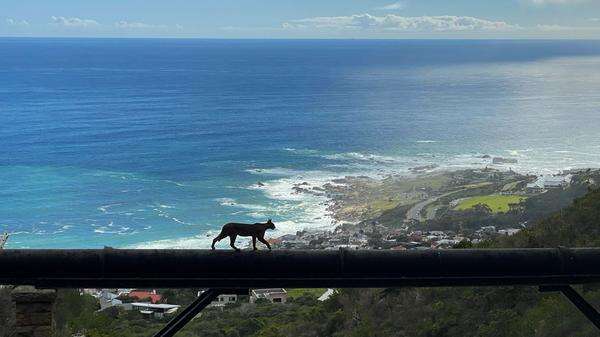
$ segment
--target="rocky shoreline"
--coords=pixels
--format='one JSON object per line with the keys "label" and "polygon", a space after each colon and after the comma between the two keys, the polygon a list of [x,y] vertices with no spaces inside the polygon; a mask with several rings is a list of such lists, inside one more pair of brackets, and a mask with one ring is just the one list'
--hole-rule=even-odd
{"label": "rocky shoreline", "polygon": [[[464,186],[489,183],[493,180],[517,181],[522,180],[533,181],[536,177],[523,175],[510,171],[501,171],[489,168],[484,169],[471,169],[407,175],[389,175],[379,178],[364,176],[347,176],[333,180],[320,186],[313,186],[306,181],[293,185],[293,193],[300,194],[307,194],[328,198],[327,210],[336,223],[356,223],[377,217],[384,211],[403,206],[409,206],[457,190]],[[415,171],[423,169],[419,167]]]}
{"label": "rocky shoreline", "polygon": [[[511,235],[522,229],[525,224],[511,222],[508,227],[497,227],[483,224],[467,233],[454,231],[450,229],[432,230],[422,230],[425,223],[435,219],[439,210],[457,210],[460,203],[471,198],[491,197],[500,199],[521,200],[551,191],[562,193],[567,190],[573,177],[577,177],[579,186],[597,184],[593,179],[582,179],[591,171],[581,170],[566,171],[549,177],[521,174],[511,171],[487,168],[432,172],[409,175],[396,175],[392,174],[379,178],[364,176],[350,176],[334,179],[321,185],[313,185],[304,181],[293,185],[293,193],[314,195],[327,198],[327,211],[334,222],[334,230],[306,230],[273,239],[272,243],[280,248],[305,249],[365,248],[374,249],[417,249],[448,248],[460,242],[474,242],[496,235]],[[600,171],[593,169],[593,175],[600,181]]]}

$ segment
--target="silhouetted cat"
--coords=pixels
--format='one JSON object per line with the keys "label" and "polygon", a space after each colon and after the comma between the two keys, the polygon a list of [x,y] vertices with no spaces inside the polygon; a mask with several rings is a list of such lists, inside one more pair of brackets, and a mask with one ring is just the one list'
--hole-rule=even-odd
{"label": "silhouetted cat", "polygon": [[265,231],[268,229],[275,229],[275,225],[270,219],[265,223],[244,224],[242,223],[228,223],[223,226],[221,232],[213,241],[211,246],[214,251],[215,247],[215,243],[228,236],[230,237],[230,246],[237,251],[240,251],[235,245],[235,240],[238,235],[243,237],[252,236],[253,248],[256,251],[256,242],[257,238],[261,242],[266,245],[269,250],[271,250],[271,246],[264,238]]}

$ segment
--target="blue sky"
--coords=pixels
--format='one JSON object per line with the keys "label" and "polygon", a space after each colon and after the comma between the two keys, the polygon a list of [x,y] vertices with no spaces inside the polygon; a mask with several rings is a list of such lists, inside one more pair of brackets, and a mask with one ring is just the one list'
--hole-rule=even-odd
{"label": "blue sky", "polygon": [[281,0],[206,0],[202,1],[182,0],[113,0],[93,1],[71,0],[3,0],[0,6],[0,36],[103,37],[187,37],[210,38],[600,38],[600,0],[383,0],[363,1],[353,0],[305,0],[301,1]]}

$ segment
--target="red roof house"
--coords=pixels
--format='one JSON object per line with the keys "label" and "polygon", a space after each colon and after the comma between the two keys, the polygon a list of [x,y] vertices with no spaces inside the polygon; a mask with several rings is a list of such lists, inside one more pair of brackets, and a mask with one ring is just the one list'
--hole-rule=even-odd
{"label": "red roof house", "polygon": [[132,290],[128,295],[128,297],[133,298],[139,300],[148,300],[153,304],[160,302],[162,298],[162,296],[156,293],[156,290],[151,291],[139,290]]}

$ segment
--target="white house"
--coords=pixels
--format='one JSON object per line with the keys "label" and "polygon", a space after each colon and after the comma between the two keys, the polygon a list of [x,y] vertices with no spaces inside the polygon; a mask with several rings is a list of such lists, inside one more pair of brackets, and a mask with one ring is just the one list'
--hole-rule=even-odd
{"label": "white house", "polygon": [[513,228],[507,228],[509,229],[498,230],[498,234],[507,236],[511,236],[519,232],[520,230],[521,229]]}
{"label": "white house", "polygon": [[[238,295],[234,294],[221,294],[213,301],[208,305],[211,307],[223,307],[228,304],[236,303],[238,300]],[[205,292],[204,290],[200,290],[202,291],[198,291],[197,295],[199,298],[201,294]]]}
{"label": "white house", "polygon": [[268,289],[253,289],[251,292],[250,303],[255,303],[259,299],[265,299],[273,303],[285,303],[287,300],[287,293],[285,289],[281,288],[270,288]]}
{"label": "white house", "polygon": [[113,306],[117,306],[122,304],[122,301],[117,299],[118,295],[114,293],[113,293],[106,289],[102,289],[97,295],[100,305],[100,310],[104,310],[105,309]]}
{"label": "white house", "polygon": [[218,307],[223,307],[227,305],[228,304],[232,304],[237,302],[238,298],[238,296],[234,294],[222,294],[217,297],[209,306]]}
{"label": "white house", "polygon": [[122,304],[122,307],[127,310],[137,310],[141,313],[146,315],[153,316],[156,318],[163,318],[165,314],[171,314],[176,312],[180,307],[180,305],[162,304],[157,304],[137,302],[129,303]]}

